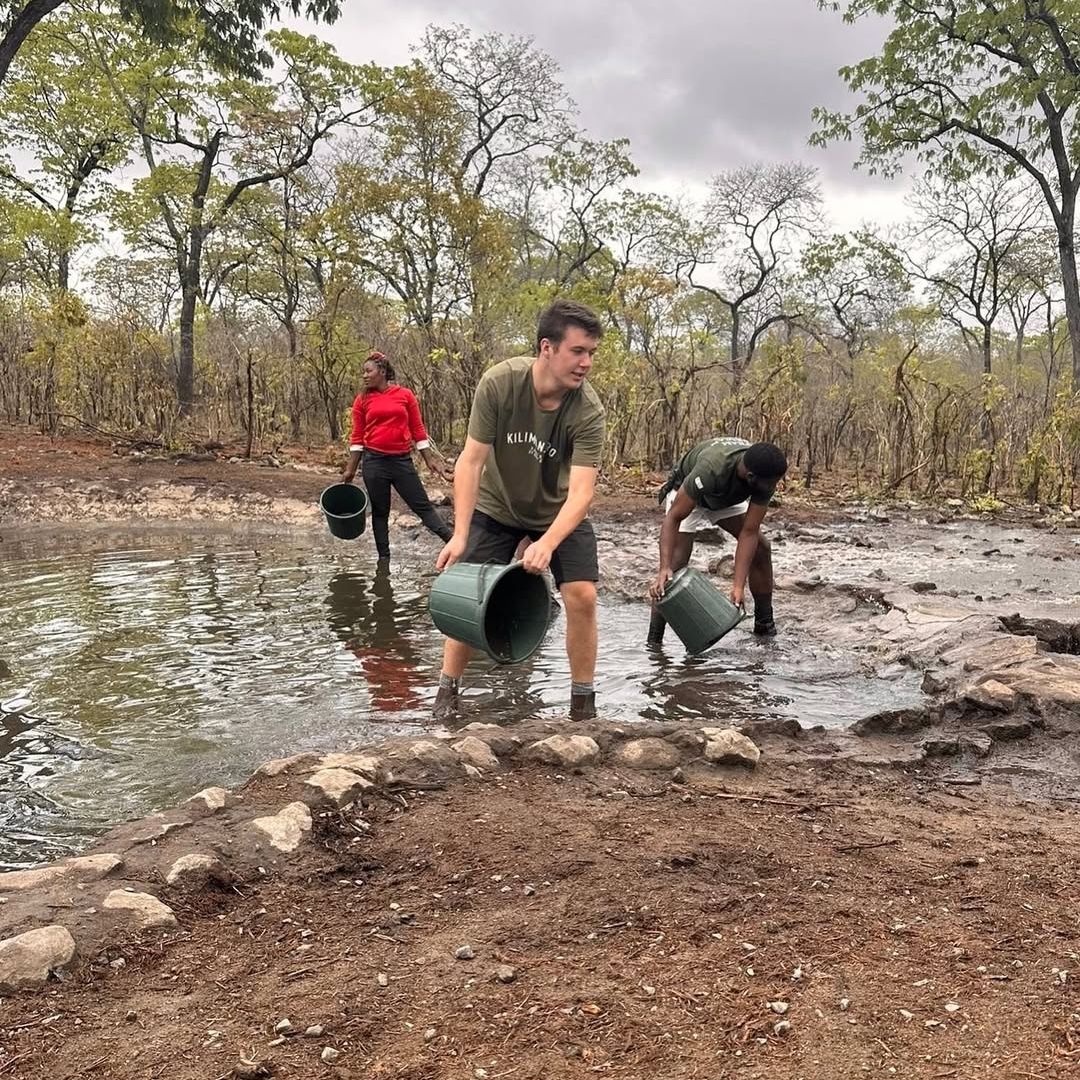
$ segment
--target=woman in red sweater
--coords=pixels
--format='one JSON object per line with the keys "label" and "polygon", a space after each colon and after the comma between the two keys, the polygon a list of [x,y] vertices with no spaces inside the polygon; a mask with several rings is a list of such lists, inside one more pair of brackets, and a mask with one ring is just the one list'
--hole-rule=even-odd
{"label": "woman in red sweater", "polygon": [[394,368],[384,354],[372,351],[364,365],[363,372],[365,389],[354,401],[349,460],[343,471],[342,482],[352,482],[362,459],[362,476],[370,504],[372,529],[379,559],[389,559],[388,521],[392,486],[429,530],[445,541],[452,535],[452,531],[430,501],[413,464],[411,452],[414,443],[432,472],[448,480],[452,480],[452,472],[440,463],[431,450],[416,398],[410,390],[396,384]]}

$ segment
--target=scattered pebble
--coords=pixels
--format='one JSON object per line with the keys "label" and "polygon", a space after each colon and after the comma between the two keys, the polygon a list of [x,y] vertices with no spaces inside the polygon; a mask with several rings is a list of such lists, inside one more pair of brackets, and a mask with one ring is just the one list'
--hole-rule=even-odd
{"label": "scattered pebble", "polygon": [[291,1033],[293,1030],[293,1023],[287,1018],[283,1018],[277,1022],[274,1028],[275,1033],[279,1035],[283,1035]]}
{"label": "scattered pebble", "polygon": [[954,1002],[947,1002],[944,1007],[945,1011],[949,1013],[955,1013],[959,1011],[961,1007],[958,1003]]}
{"label": "scattered pebble", "polygon": [[909,1022],[914,1019],[914,1014],[909,1011],[904,1009],[900,1009],[899,1011],[904,1020]]}
{"label": "scattered pebble", "polygon": [[792,981],[798,981],[802,979],[803,973],[801,967],[796,967],[792,973],[791,977]]}
{"label": "scattered pebble", "polygon": [[842,998],[839,1003],[840,1010],[846,1012],[850,1006],[850,1001],[846,998]]}
{"label": "scattered pebble", "polygon": [[426,1043],[432,1042],[437,1036],[437,1032],[435,1028],[429,1026],[424,1032],[423,1038]]}
{"label": "scattered pebble", "polygon": [[536,889],[535,885],[530,884],[526,884],[523,891],[526,896],[531,896],[536,893]]}
{"label": "scattered pebble", "polygon": [[786,1020],[780,1020],[774,1024],[773,1029],[774,1034],[778,1036],[782,1036],[786,1034],[790,1031],[792,1026],[790,1021]]}
{"label": "scattered pebble", "polygon": [[779,1015],[783,1015],[787,1013],[789,1009],[789,1005],[787,1002],[776,1000],[768,1003],[768,1008],[773,1012]]}
{"label": "scattered pebble", "polygon": [[385,988],[389,986],[389,979],[388,974],[379,972],[376,979],[378,987]]}
{"label": "scattered pebble", "polygon": [[340,1052],[336,1049],[327,1045],[323,1049],[320,1055],[321,1060],[325,1063],[329,1064],[335,1062],[340,1056]]}
{"label": "scattered pebble", "polygon": [[304,1033],[305,1037],[314,1038],[322,1037],[325,1031],[324,1025],[312,1025],[307,1028]]}
{"label": "scattered pebble", "polygon": [[496,971],[496,977],[499,982],[506,984],[512,983],[516,980],[517,976],[516,970],[512,967],[508,965],[500,965]]}
{"label": "scattered pebble", "polygon": [[471,946],[465,944],[458,947],[455,951],[455,958],[459,960],[471,960],[476,956]]}

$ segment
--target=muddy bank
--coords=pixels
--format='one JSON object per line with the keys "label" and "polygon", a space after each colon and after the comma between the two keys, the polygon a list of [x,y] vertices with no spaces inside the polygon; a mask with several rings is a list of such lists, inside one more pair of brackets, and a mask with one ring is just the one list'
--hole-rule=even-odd
{"label": "muddy bank", "polygon": [[[21,1080],[107,1075],[113,1080],[263,1076],[568,1077],[594,1071],[641,1077],[727,1076],[844,1080],[864,1072],[926,1077],[1072,1076],[1080,1037],[1072,983],[1080,937],[1073,869],[1080,853],[1075,809],[1025,805],[1000,786],[985,800],[932,776],[896,775],[850,762],[807,765],[784,736],[756,734],[765,753],[757,770],[708,762],[701,733],[649,730],[667,750],[662,769],[631,768],[626,733],[596,725],[544,756],[512,733],[474,728],[471,740],[427,740],[334,760],[281,762],[233,793],[209,791],[183,810],[108,838],[115,860],[53,884],[48,918],[73,925],[87,943],[62,982],[5,1004],[0,1069]],[[94,942],[78,926],[106,907],[108,933]],[[147,881],[150,864],[167,880]]]}

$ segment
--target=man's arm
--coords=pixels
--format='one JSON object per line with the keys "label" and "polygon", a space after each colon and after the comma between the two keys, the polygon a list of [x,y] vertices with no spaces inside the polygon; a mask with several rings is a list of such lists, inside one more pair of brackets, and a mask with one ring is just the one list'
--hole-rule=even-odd
{"label": "man's arm", "polygon": [[732,602],[739,606],[743,605],[746,584],[751,564],[757,549],[760,533],[760,527],[768,507],[751,502],[737,540],[734,564],[734,574],[731,595]]}
{"label": "man's arm", "polygon": [[546,531],[526,549],[521,563],[528,572],[541,573],[548,568],[553,553],[558,547],[586,518],[594,495],[598,469],[586,466],[570,466],[567,497],[558,514]]}
{"label": "man's arm", "polygon": [[662,595],[673,575],[672,565],[676,541],[681,523],[698,507],[681,487],[677,492],[671,508],[665,515],[661,528],[659,545],[660,553],[658,573],[650,592],[655,600]]}
{"label": "man's arm", "polygon": [[454,512],[455,526],[453,536],[439,554],[435,567],[441,571],[460,560],[466,548],[471,521],[477,502],[481,476],[491,448],[490,444],[481,442],[471,436],[467,436],[464,448],[456,463],[454,471]]}

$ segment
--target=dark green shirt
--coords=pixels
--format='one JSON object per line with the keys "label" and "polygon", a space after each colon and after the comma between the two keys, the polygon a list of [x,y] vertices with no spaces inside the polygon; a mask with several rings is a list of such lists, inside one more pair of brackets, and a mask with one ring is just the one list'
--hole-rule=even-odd
{"label": "dark green shirt", "polygon": [[763,486],[753,487],[737,475],[736,467],[751,444],[746,440],[733,437],[717,437],[698,444],[683,456],[675,467],[673,478],[693,502],[707,510],[718,510],[737,505],[747,500],[758,505],[768,506],[776,486],[767,488]]}
{"label": "dark green shirt", "polygon": [[468,435],[492,447],[481,478],[476,509],[504,524],[538,531],[548,528],[568,496],[570,466],[600,467],[604,436],[604,410],[597,394],[587,382],[566,395],[556,410],[543,410],[537,401],[532,379],[533,357],[521,357],[498,362],[482,376],[471,406]]}

